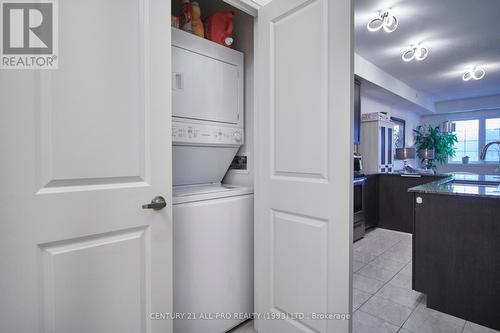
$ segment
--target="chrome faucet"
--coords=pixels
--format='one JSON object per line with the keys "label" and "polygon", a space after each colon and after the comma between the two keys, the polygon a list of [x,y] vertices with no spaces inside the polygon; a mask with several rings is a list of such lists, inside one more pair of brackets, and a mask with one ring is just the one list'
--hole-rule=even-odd
{"label": "chrome faucet", "polygon": [[500,146],[500,141],[493,141],[495,142],[491,142],[486,145],[481,152],[480,156],[480,160],[484,161],[486,157],[487,152],[491,145],[496,144]]}

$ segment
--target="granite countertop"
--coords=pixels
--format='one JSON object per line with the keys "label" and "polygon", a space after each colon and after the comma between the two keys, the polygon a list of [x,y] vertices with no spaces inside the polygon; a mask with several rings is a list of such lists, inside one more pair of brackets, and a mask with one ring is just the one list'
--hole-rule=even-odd
{"label": "granite countertop", "polygon": [[409,192],[446,195],[494,198],[500,199],[500,175],[488,175],[466,174],[449,174],[446,178],[408,189]]}
{"label": "granite countertop", "polygon": [[448,174],[435,174],[415,173],[406,173],[396,172],[384,173],[380,172],[378,173],[373,173],[365,174],[365,176],[385,175],[401,176],[406,177],[436,177],[440,178],[447,177],[450,175]]}

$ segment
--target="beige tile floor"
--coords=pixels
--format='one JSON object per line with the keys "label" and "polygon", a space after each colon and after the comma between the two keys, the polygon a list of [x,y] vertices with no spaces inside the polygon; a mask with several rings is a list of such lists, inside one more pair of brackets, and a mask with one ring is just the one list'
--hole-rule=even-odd
{"label": "beige tile floor", "polygon": [[498,332],[434,310],[427,308],[424,295],[411,289],[412,270],[411,266],[412,254],[412,245],[411,234],[402,233],[383,229],[376,229],[367,233],[366,237],[353,245],[353,333],[399,333],[432,333],[436,332],[465,333],[493,333]]}
{"label": "beige tile floor", "polygon": [[[383,229],[376,229],[367,233],[364,239],[353,244],[353,333],[488,333],[500,333],[500,332],[427,308],[424,294],[411,290],[411,273],[412,245],[411,234],[402,233]],[[232,333],[254,333],[252,321],[248,321],[230,332]]]}

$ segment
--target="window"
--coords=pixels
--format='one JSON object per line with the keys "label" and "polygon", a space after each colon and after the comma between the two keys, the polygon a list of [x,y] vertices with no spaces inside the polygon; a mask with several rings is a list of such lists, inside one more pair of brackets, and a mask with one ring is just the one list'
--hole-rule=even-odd
{"label": "window", "polygon": [[393,138],[394,148],[404,148],[405,146],[405,133],[406,121],[402,119],[393,117],[391,117],[391,119],[394,124]]}
{"label": "window", "polygon": [[[485,126],[485,145],[493,141],[500,141],[500,118],[496,118],[492,119],[486,119]],[[500,150],[498,145],[492,145],[488,150],[485,161],[496,162],[500,160]]]}
{"label": "window", "polygon": [[471,162],[479,161],[479,120],[466,120],[464,121],[458,121],[454,122],[456,127],[456,133],[458,141],[455,145],[456,152],[455,156],[451,160],[451,162],[462,162],[462,157],[469,156]]}
{"label": "window", "polygon": [[[458,142],[455,144],[456,152],[455,156],[448,161],[452,163],[462,163],[462,159],[465,155],[470,157],[470,162],[479,162],[480,153],[484,146],[489,143],[495,141],[500,141],[500,118],[491,118],[483,119],[478,119],[454,121],[456,128],[455,134],[457,135]],[[500,147],[497,145],[492,145],[488,151],[485,161],[498,163],[500,160]]]}

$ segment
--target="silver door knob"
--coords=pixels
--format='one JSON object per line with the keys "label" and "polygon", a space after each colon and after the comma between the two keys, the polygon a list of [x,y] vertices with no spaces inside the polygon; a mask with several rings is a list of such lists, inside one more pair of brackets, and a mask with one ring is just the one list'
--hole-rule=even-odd
{"label": "silver door knob", "polygon": [[166,203],[165,199],[161,196],[156,196],[156,197],[152,199],[151,203],[142,205],[143,210],[144,209],[162,210],[165,206],[166,208]]}

